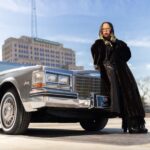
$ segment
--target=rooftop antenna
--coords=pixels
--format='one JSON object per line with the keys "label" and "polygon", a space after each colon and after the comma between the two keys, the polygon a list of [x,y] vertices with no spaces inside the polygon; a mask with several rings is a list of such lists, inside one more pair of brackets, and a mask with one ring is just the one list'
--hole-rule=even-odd
{"label": "rooftop antenna", "polygon": [[36,8],[36,0],[32,0],[31,3],[31,37],[34,38],[32,39],[37,38],[37,21]]}

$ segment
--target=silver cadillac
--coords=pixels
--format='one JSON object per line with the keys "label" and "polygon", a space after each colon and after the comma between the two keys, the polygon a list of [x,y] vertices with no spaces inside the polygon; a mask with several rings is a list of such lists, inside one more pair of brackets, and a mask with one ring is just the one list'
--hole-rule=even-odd
{"label": "silver cadillac", "polygon": [[13,65],[8,63],[0,63],[0,122],[2,130],[7,134],[23,134],[28,127],[29,123],[34,122],[59,122],[63,123],[67,122],[79,122],[82,128],[88,131],[98,131],[104,128],[107,124],[108,118],[115,117],[115,115],[110,112],[111,103],[108,97],[101,94],[102,89],[100,77],[100,73],[96,71],[92,70],[80,71],[72,71],[61,69],[54,69],[44,66],[36,65],[38,66],[25,66]]}

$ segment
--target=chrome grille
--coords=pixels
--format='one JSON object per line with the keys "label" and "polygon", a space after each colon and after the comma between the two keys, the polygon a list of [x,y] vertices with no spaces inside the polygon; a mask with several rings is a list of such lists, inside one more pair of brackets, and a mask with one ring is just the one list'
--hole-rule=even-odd
{"label": "chrome grille", "polygon": [[76,91],[79,95],[79,98],[88,98],[90,97],[90,93],[93,92],[99,94],[100,94],[100,82],[101,84],[100,78],[88,76],[76,75],[75,78],[75,93]]}

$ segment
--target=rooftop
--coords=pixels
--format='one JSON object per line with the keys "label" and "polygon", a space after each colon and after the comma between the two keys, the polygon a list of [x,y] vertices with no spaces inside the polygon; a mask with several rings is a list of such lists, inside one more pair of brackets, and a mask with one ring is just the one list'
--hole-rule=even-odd
{"label": "rooftop", "polygon": [[61,43],[48,40],[39,38],[34,38],[34,42],[35,41],[47,44],[52,44],[57,46],[61,46],[62,44]]}

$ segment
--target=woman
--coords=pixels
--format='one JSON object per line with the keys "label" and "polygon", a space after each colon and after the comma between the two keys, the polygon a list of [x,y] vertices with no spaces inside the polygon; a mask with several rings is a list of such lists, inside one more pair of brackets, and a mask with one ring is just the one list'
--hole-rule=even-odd
{"label": "woman", "polygon": [[91,50],[94,62],[95,68],[101,71],[101,77],[104,82],[106,87],[109,92],[109,95],[111,99],[111,111],[118,114],[118,116],[121,116],[123,121],[122,123],[122,127],[124,131],[125,132],[129,131],[129,133],[147,133],[148,131],[145,127],[145,119],[144,121],[145,114],[143,106],[138,89],[136,82],[127,64],[127,62],[130,58],[131,57],[131,53],[129,48],[126,44],[126,43],[115,38],[113,25],[109,22],[105,22],[101,25],[99,33],[100,39],[96,40],[94,44],[92,45]]}

